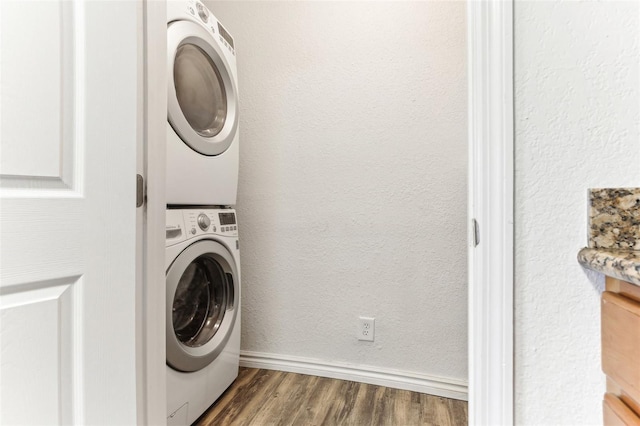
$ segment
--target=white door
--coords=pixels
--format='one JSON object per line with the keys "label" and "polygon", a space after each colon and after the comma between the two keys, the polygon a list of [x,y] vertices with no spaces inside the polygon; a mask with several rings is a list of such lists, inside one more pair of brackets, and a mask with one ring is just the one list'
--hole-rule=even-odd
{"label": "white door", "polygon": [[135,1],[0,1],[0,91],[1,95],[0,208],[0,346],[0,424],[133,424],[137,423],[135,345],[135,178],[139,112],[137,95],[140,74],[138,59],[142,24],[141,9]]}

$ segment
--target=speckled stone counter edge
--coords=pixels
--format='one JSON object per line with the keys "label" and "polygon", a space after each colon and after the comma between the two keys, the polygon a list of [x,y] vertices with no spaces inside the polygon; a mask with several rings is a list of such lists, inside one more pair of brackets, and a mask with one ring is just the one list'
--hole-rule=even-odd
{"label": "speckled stone counter edge", "polygon": [[589,192],[589,204],[588,247],[593,248],[631,250],[640,250],[640,188],[591,188]]}
{"label": "speckled stone counter edge", "polygon": [[611,277],[620,279],[640,286],[640,251],[595,249],[591,248],[584,248],[578,254],[578,262],[587,268],[604,274]]}

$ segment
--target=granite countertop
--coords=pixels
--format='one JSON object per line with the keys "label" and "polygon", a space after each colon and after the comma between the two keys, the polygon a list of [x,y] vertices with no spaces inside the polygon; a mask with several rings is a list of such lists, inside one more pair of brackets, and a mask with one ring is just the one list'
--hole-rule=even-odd
{"label": "granite countertop", "polygon": [[594,248],[583,248],[578,254],[578,261],[585,267],[612,277],[620,279],[640,286],[640,251]]}
{"label": "granite countertop", "polygon": [[589,190],[589,216],[588,247],[593,248],[633,250],[640,250],[640,188],[599,188]]}
{"label": "granite countertop", "polygon": [[640,188],[598,188],[589,190],[589,217],[588,246],[578,253],[578,261],[585,267],[612,277],[627,281],[640,286]]}

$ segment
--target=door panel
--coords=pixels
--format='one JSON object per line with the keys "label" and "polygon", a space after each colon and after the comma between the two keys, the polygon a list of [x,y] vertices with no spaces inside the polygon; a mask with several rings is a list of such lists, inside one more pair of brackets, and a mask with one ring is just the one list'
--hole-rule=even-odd
{"label": "door panel", "polygon": [[78,39],[79,26],[74,26],[74,4],[68,1],[46,2],[42,1],[30,2],[7,1],[2,4],[1,24],[2,54],[2,98],[1,102],[2,120],[1,124],[2,152],[0,167],[2,174],[2,187],[45,188],[71,188],[73,184],[74,160],[74,146],[78,141],[73,123],[82,123],[77,118],[82,108],[74,94],[82,92],[82,79],[75,78],[74,56],[83,41]]}
{"label": "door panel", "polygon": [[[71,410],[74,405],[73,382],[69,379],[80,372],[71,370],[78,365],[73,362],[75,340],[74,336],[73,317],[80,319],[76,304],[78,300],[78,284],[76,276],[61,280],[56,280],[20,286],[20,290],[14,293],[3,294],[0,304],[2,315],[2,341],[3,345],[2,368],[3,391],[1,398],[3,410],[3,424],[23,424],[25,419],[41,424],[71,423],[73,416]],[[14,394],[21,395],[29,395],[29,398],[14,398]],[[41,402],[35,410],[32,404],[34,400]],[[4,389],[4,383],[11,385],[10,389]],[[4,414],[5,407],[12,407],[8,412]]]}
{"label": "door panel", "polygon": [[0,4],[2,51],[0,81],[2,119],[0,177],[0,328],[1,424],[133,424],[137,423],[135,336],[136,283],[135,270],[135,183],[139,109],[137,97],[141,71],[137,62],[142,25],[141,9],[135,1],[104,2],[88,1],[25,1],[3,0]]}

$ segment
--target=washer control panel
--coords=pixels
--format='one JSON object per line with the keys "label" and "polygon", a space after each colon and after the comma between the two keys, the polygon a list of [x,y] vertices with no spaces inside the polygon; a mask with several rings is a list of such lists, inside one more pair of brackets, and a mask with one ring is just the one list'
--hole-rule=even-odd
{"label": "washer control panel", "polygon": [[238,228],[235,209],[203,209],[175,210],[171,209],[166,211],[166,244],[167,246],[202,235],[217,235],[223,237],[238,237]]}

